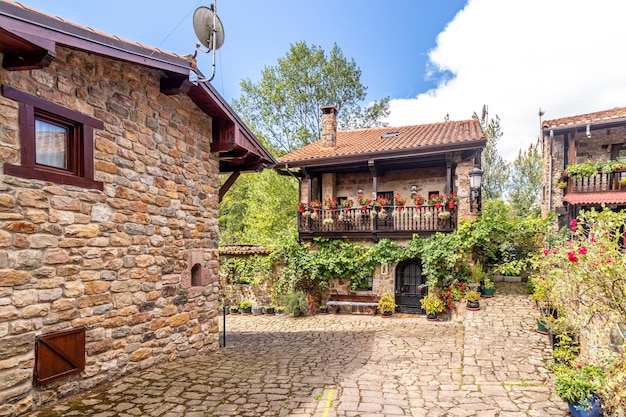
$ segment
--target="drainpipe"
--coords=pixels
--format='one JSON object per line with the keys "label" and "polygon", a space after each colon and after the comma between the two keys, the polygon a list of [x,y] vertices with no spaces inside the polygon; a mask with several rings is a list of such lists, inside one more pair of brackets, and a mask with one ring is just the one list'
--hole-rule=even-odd
{"label": "drainpipe", "polygon": [[553,161],[553,157],[552,153],[553,149],[553,136],[554,134],[552,129],[550,130],[549,139],[549,176],[548,199],[548,211],[551,211],[551,205],[552,207],[551,200],[552,196],[553,176],[552,169]]}

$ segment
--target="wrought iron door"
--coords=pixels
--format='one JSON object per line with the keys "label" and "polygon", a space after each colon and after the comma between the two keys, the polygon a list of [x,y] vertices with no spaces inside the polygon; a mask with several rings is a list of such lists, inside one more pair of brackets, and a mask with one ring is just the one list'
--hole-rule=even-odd
{"label": "wrought iron door", "polygon": [[408,313],[422,313],[420,300],[427,294],[426,280],[422,274],[421,261],[417,258],[400,262],[396,268],[395,281],[395,301],[398,306],[398,311]]}

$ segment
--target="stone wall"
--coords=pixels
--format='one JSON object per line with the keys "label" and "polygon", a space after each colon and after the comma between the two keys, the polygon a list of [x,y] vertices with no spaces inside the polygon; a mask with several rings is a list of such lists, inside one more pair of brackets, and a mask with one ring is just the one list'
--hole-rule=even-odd
{"label": "stone wall", "polygon": [[[95,179],[104,182],[104,192],[0,175],[0,417],[30,412],[44,404],[155,364],[190,356],[218,346],[218,327],[216,313],[218,290],[218,159],[210,153],[211,121],[186,95],[166,96],[159,92],[160,72],[60,47],[50,67],[41,70],[8,72],[0,69],[0,82],[103,121],[104,129],[95,131]],[[37,335],[80,326],[86,326],[86,369],[81,373],[33,389],[34,342]],[[17,165],[19,158],[18,102],[0,96],[0,167],[6,162]],[[191,263],[201,266],[201,281],[192,279]]]}

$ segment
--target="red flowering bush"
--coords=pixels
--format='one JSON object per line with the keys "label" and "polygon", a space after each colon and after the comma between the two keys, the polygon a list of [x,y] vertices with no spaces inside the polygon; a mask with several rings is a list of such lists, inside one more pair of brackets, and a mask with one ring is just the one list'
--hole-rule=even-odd
{"label": "red flowering bush", "polygon": [[550,303],[558,312],[559,320],[563,320],[579,334],[581,352],[585,352],[584,360],[588,363],[603,364],[604,371],[608,371],[607,389],[600,394],[608,407],[616,407],[621,400],[621,406],[626,406],[626,354],[626,263],[622,245],[626,223],[626,211],[616,213],[606,209],[601,212],[593,210],[581,212],[578,219],[572,220],[569,225],[569,239],[547,249],[535,257],[534,265],[537,272],[530,277],[536,288],[532,298]]}
{"label": "red flowering bush", "polygon": [[440,297],[447,308],[454,308],[456,302],[460,301],[464,296],[468,289],[466,283],[457,279],[452,279],[448,284],[443,286]]}

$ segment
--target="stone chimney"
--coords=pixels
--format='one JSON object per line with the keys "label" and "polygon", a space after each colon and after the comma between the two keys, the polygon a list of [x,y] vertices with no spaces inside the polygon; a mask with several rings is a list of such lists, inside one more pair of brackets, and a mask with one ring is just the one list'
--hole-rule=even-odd
{"label": "stone chimney", "polygon": [[331,106],[321,106],[322,116],[322,129],[321,148],[330,148],[336,146],[337,124],[337,111],[336,107],[331,105]]}

